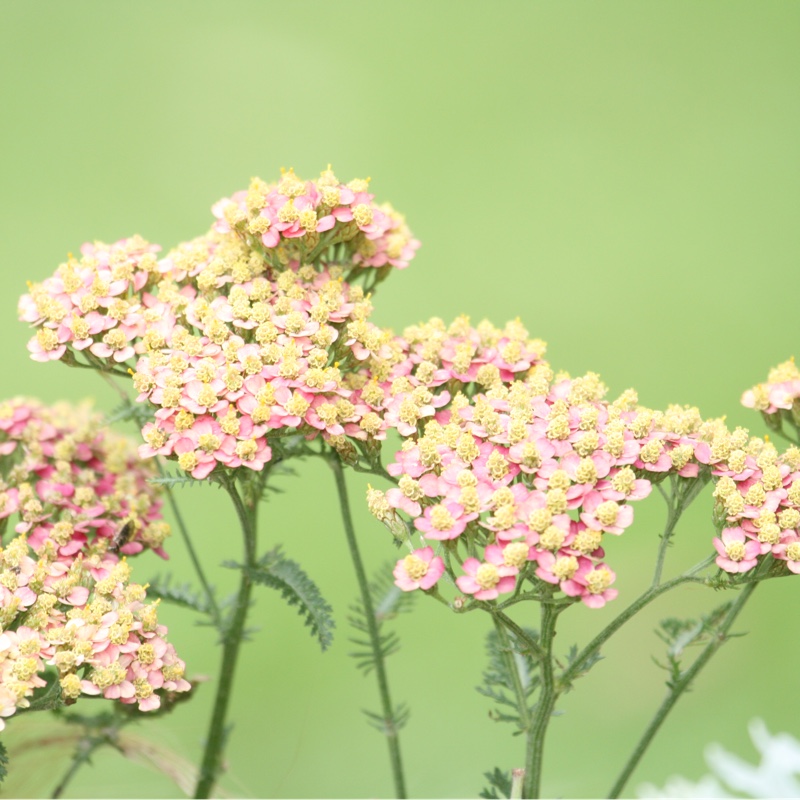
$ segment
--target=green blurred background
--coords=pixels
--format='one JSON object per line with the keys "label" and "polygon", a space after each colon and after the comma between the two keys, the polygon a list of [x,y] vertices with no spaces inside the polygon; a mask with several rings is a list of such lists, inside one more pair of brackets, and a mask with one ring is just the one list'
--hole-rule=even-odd
{"label": "green blurred background", "polygon": [[[398,328],[436,314],[448,320],[461,313],[498,322],[518,316],[548,343],[555,368],[599,371],[615,394],[633,384],[648,406],[687,402],[763,433],[759,419],[738,405],[740,393],[798,348],[800,5],[796,2],[624,2],[280,2],[4,2],[0,5],[0,185],[3,395],[29,394],[49,400],[95,395],[99,408],[110,409],[114,399],[98,377],[29,361],[14,307],[27,279],[41,280],[86,239],[113,240],[137,232],[168,247],[207,229],[211,203],[245,185],[253,174],[271,180],[282,165],[310,178],[331,162],[342,179],[370,175],[374,192],[403,211],[424,245],[410,269],[394,276],[376,298],[376,322]],[[383,797],[392,795],[384,742],[359,711],[379,707],[374,681],[358,675],[348,654],[346,614],[356,592],[328,471],[310,463],[264,511],[262,547],[281,543],[313,576],[337,611],[339,637],[330,651],[321,655],[296,616],[266,589],[259,593],[251,621],[261,629],[244,648],[233,705],[225,791],[247,797]],[[476,796],[485,770],[521,765],[524,743],[487,717],[488,703],[473,690],[481,677],[486,620],[455,616],[422,597],[414,612],[397,623],[405,648],[388,662],[395,696],[413,709],[402,743],[412,796]],[[799,581],[786,580],[761,587],[738,624],[750,634],[727,645],[676,710],[630,784],[703,774],[702,749],[711,740],[750,756],[745,723],[760,715],[771,729],[800,733],[796,690]],[[708,607],[721,598],[692,588],[634,621],[565,703],[547,738],[544,792],[552,796],[603,795],[662,695],[664,676],[650,659],[662,649],[652,630],[658,618]],[[212,634],[184,613],[164,607],[172,639],[192,673],[212,676],[194,703],[136,731],[168,752],[197,760],[220,658]],[[637,525],[609,549],[622,597],[600,612],[576,607],[558,639],[562,650],[591,636],[647,584],[664,507],[656,497],[636,509]],[[241,550],[232,512],[221,493],[197,489],[180,495],[214,582],[231,587],[234,576],[215,566]],[[57,729],[33,714],[9,723],[4,740],[13,750],[8,796],[49,796],[70,749],[14,753],[14,744]],[[70,797],[178,796],[171,782],[103,750],[70,786]],[[683,524],[669,567],[677,569],[709,553],[712,530],[706,493]],[[372,570],[396,556],[385,532],[363,509],[364,479],[349,476],[360,536]],[[176,535],[169,568],[189,580],[187,557]],[[135,564],[140,581],[164,570],[149,554]]]}

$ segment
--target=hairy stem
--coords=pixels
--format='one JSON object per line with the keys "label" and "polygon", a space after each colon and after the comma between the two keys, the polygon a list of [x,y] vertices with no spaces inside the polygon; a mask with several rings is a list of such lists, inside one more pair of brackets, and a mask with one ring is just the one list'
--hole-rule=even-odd
{"label": "hairy stem", "polygon": [[540,644],[544,652],[543,656],[540,660],[540,668],[541,686],[537,703],[534,709],[527,735],[526,762],[523,797],[530,798],[540,797],[544,741],[547,730],[558,695],[554,674],[553,641],[555,634],[555,626],[559,609],[550,603],[544,601],[541,605],[541,619]]}
{"label": "hairy stem", "polygon": [[529,650],[532,655],[541,660],[546,657],[545,652],[537,641],[529,635],[513,620],[501,611],[492,609],[492,614],[494,619],[500,622],[516,636],[520,643],[524,644]]}
{"label": "hairy stem", "polygon": [[395,717],[390,694],[385,662],[381,648],[378,627],[368,581],[358,546],[341,461],[335,454],[331,454],[328,461],[334,473],[342,517],[349,550],[358,583],[366,618],[380,696],[384,725],[384,730],[387,740],[396,797],[405,799],[406,793],[398,732],[395,722]]}
{"label": "hairy stem", "polygon": [[256,521],[258,498],[245,505],[233,478],[227,476],[222,482],[231,497],[241,526],[244,540],[244,563],[241,570],[240,583],[235,606],[230,620],[223,630],[223,652],[214,706],[195,792],[195,798],[206,798],[210,796],[219,770],[227,733],[225,723],[235,675],[235,670],[242,641],[252,588],[251,570],[256,566]]}
{"label": "hairy stem", "polygon": [[514,649],[504,622],[499,619],[497,615],[493,615],[492,619],[500,641],[503,658],[506,663],[506,667],[513,680],[515,696],[520,720],[524,725],[523,729],[527,732],[530,722],[530,717],[525,690],[522,683],[514,656]]}
{"label": "hairy stem", "polygon": [[617,798],[621,792],[666,718],[678,700],[688,688],[697,675],[727,639],[729,629],[758,584],[753,582],[744,588],[737,599],[731,606],[724,618],[713,634],[711,639],[689,669],[682,673],[681,678],[671,686],[667,695],[650,722],[608,794],[608,798]]}

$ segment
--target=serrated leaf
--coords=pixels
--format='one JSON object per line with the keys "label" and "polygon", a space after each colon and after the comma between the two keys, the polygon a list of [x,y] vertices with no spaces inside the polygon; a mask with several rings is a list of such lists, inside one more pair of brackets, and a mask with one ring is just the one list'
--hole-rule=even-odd
{"label": "serrated leaf", "polygon": [[[392,564],[387,563],[376,574],[374,578],[368,585],[372,606],[374,610],[374,618],[378,631],[378,648],[380,656],[384,659],[398,651],[400,646],[400,640],[395,632],[383,630],[384,623],[394,618],[399,614],[409,611],[415,599],[413,593],[403,592],[394,584],[392,576]],[[370,636],[370,621],[364,603],[360,600],[349,607],[351,612],[348,618],[349,624],[359,632],[366,635],[366,639],[350,637],[349,641],[363,648],[349,653],[356,661],[357,668],[368,675],[375,667],[375,654]]]}
{"label": "serrated leaf", "polygon": [[8,773],[8,758],[7,751],[1,741],[0,743],[0,783],[2,783],[6,777]]}
{"label": "serrated leaf", "polygon": [[34,697],[29,703],[26,711],[33,711],[52,710],[64,706],[60,682],[55,678],[52,684],[48,687],[44,693]]}
{"label": "serrated leaf", "polygon": [[147,591],[149,596],[169,602],[185,608],[191,609],[205,615],[214,616],[205,594],[185,583],[173,586],[171,576],[167,575],[163,577],[158,576],[150,581]]}
{"label": "serrated leaf", "polygon": [[481,791],[479,797],[489,800],[503,800],[511,796],[512,781],[510,773],[503,772],[499,768],[495,767],[493,771],[483,774],[489,784],[489,786]]}
{"label": "serrated leaf", "polygon": [[377,730],[385,735],[395,735],[406,725],[410,715],[410,711],[405,704],[400,704],[395,710],[392,718],[388,719],[382,715],[362,709],[362,713],[368,718],[368,723]]}
{"label": "serrated leaf", "polygon": [[335,624],[332,615],[332,608],[323,597],[317,586],[302,569],[297,562],[287,558],[282,554],[279,546],[262,557],[255,568],[245,568],[254,582],[278,590],[290,606],[297,606],[298,613],[305,619],[305,623],[317,639],[323,651],[332,643]]}
{"label": "serrated leaf", "polygon": [[110,425],[122,421],[134,420],[141,425],[150,418],[150,412],[146,406],[134,404],[127,399],[111,411],[109,415],[105,417],[105,424]]}
{"label": "serrated leaf", "polygon": [[182,488],[188,486],[196,486],[207,485],[210,481],[196,479],[189,475],[182,475],[166,473],[162,476],[148,479],[149,484],[164,486],[170,488]]}
{"label": "serrated leaf", "polygon": [[[511,714],[498,710],[494,711],[492,718],[497,721],[514,722],[521,731],[527,724],[528,714],[520,715],[520,701],[517,695],[517,684],[521,685],[528,710],[533,695],[539,684],[540,680],[536,662],[528,649],[509,632],[508,636],[511,644],[510,659],[508,650],[503,644],[496,631],[492,629],[487,637],[486,647],[489,658],[489,666],[483,674],[484,684],[475,688],[479,693],[491,699],[500,707],[513,709]],[[538,635],[536,631],[525,630],[535,640]]]}

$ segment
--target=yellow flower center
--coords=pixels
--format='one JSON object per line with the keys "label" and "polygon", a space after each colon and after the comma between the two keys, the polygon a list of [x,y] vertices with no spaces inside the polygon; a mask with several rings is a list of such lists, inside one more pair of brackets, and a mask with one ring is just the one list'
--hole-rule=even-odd
{"label": "yellow flower center", "polygon": [[371,206],[364,204],[358,204],[352,208],[353,218],[357,225],[362,226],[368,226],[373,220],[373,212]]}
{"label": "yellow flower center", "polygon": [[429,566],[425,561],[418,556],[413,554],[410,554],[404,558],[403,564],[406,572],[411,579],[415,581],[419,581],[427,574]]}
{"label": "yellow flower center", "polygon": [[520,568],[527,562],[528,553],[529,549],[527,544],[523,542],[514,542],[505,547],[503,553],[504,563],[508,566]]}
{"label": "yellow flower center", "polygon": [[745,556],[745,546],[742,542],[736,541],[726,544],[726,552],[728,557],[731,561],[738,562],[742,561]]}
{"label": "yellow flower center", "polygon": [[620,508],[616,502],[612,501],[606,501],[597,506],[595,513],[597,518],[603,526],[608,527],[614,526],[616,524]]}
{"label": "yellow flower center", "polygon": [[500,577],[496,566],[489,563],[485,563],[480,566],[476,573],[475,580],[482,589],[486,590],[494,588],[499,583]]}
{"label": "yellow flower center", "polygon": [[591,553],[600,546],[602,539],[602,532],[586,529],[578,534],[571,546],[583,554],[587,555]]}
{"label": "yellow flower center", "polygon": [[610,572],[605,568],[601,567],[593,570],[586,576],[587,588],[591,594],[600,594],[606,590],[611,584],[612,580]]}
{"label": "yellow flower center", "polygon": [[559,580],[567,580],[572,578],[577,570],[579,565],[576,557],[572,556],[562,556],[557,559],[552,566],[551,571]]}
{"label": "yellow flower center", "polygon": [[562,529],[554,525],[549,525],[541,535],[539,545],[548,550],[554,551],[559,549],[563,544],[566,535]]}
{"label": "yellow flower center", "polygon": [[433,528],[438,531],[446,531],[451,529],[456,521],[444,505],[438,505],[432,508],[430,520]]}

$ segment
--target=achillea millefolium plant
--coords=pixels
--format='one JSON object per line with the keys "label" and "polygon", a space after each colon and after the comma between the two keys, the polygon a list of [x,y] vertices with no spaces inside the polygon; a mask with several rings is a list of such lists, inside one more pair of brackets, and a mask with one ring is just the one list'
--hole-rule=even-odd
{"label": "achillea millefolium plant", "polygon": [[[138,451],[91,414],[14,398],[0,407],[0,515],[4,533],[0,564],[0,716],[39,710],[68,716],[84,694],[114,701],[95,719],[79,718],[87,734],[59,792],[90,751],[108,743],[136,717],[160,712],[193,695],[184,667],[157,618],[158,602],[176,602],[206,616],[222,642],[222,662],[213,682],[216,698],[193,788],[197,797],[209,797],[221,769],[229,702],[253,587],[266,584],[297,607],[324,650],[335,627],[330,607],[301,566],[278,550],[258,551],[258,509],[271,478],[297,458],[323,458],[333,470],[361,600],[352,620],[364,647],[356,654],[360,668],[377,676],[382,708],[369,719],[386,736],[397,797],[406,797],[399,734],[408,714],[390,695],[386,660],[398,643],[386,620],[415,592],[428,595],[458,614],[480,611],[488,616],[489,665],[480,689],[527,742],[525,763],[490,769],[485,797],[537,797],[540,791],[546,733],[561,696],[599,660],[604,643],[649,602],[687,583],[736,592],[716,610],[695,620],[667,620],[659,631],[667,646],[668,692],[608,795],[617,797],[671,708],[729,636],[735,619],[759,582],[800,571],[800,373],[790,361],[742,398],[764,415],[771,429],[791,442],[786,449],[685,406],[645,408],[632,388],[612,399],[598,374],[571,377],[546,362],[546,345],[516,320],[501,326],[435,318],[396,334],[369,321],[382,281],[408,266],[419,246],[401,214],[374,199],[368,180],[340,181],[328,167],[312,182],[285,171],[275,184],[254,178],[249,187],[215,203],[209,231],[168,251],[135,235],[112,244],[88,243],[20,298],[19,317],[35,329],[28,346],[32,359],[94,370],[115,383],[122,401],[112,420],[130,419],[142,432]],[[173,486],[189,482],[215,482],[229,494],[242,536],[238,591],[224,602],[212,589],[202,567],[203,554],[177,512],[175,517],[197,573],[197,590],[131,582],[132,560],[146,547],[166,556],[168,527],[161,517],[162,493],[174,506]],[[634,524],[636,504],[655,493],[667,502],[667,526],[654,543],[653,580],[638,598],[619,598],[613,556]],[[367,506],[405,552],[392,571],[370,581],[364,571],[342,472],[348,468],[364,474]],[[707,558],[680,574],[665,578],[666,555],[682,512],[712,483]],[[563,613],[585,613],[622,600],[623,610],[584,646],[555,647],[558,622]],[[519,605],[537,604],[538,629],[523,626]],[[688,645],[699,645],[699,655],[687,660]]]}

